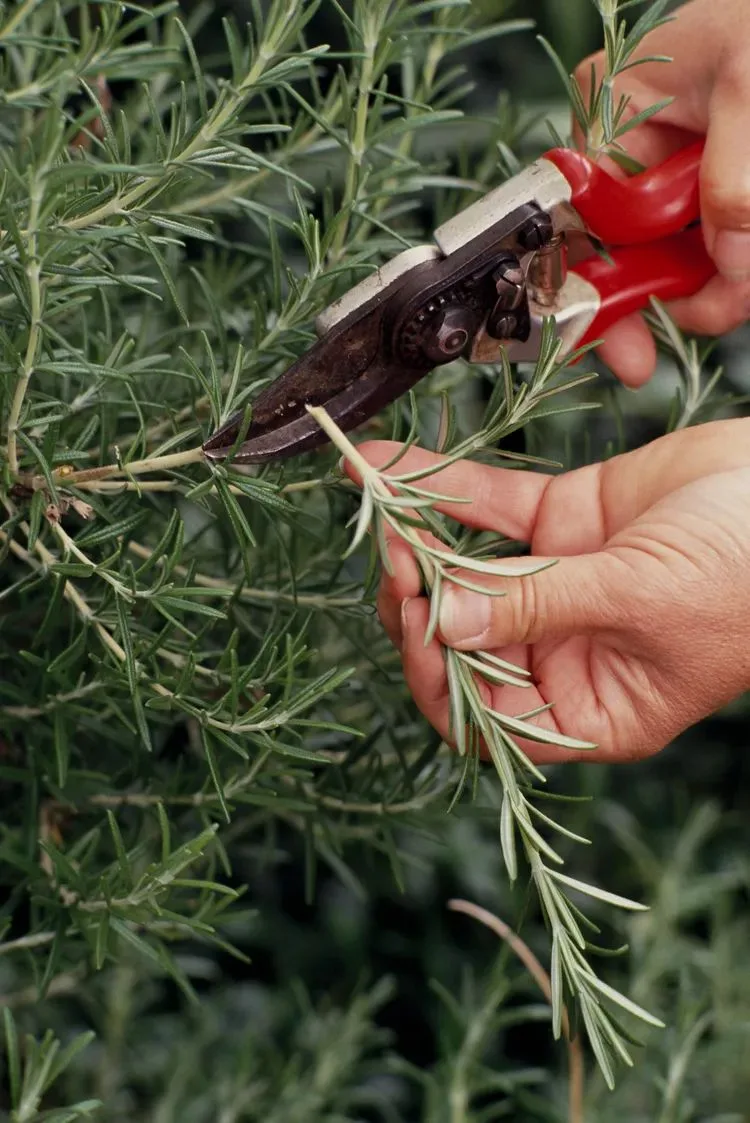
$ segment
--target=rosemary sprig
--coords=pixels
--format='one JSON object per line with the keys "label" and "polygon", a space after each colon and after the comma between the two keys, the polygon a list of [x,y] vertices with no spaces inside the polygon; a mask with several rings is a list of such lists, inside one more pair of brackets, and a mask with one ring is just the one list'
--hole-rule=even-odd
{"label": "rosemary sprig", "polygon": [[[466,761],[458,792],[472,767],[476,769],[480,745],[489,753],[502,787],[500,835],[505,867],[511,882],[519,877],[519,847],[525,858],[551,937],[553,1032],[559,1038],[567,995],[576,1001],[592,1048],[608,1086],[614,1087],[616,1062],[632,1065],[626,1036],[611,1012],[613,1006],[654,1027],[664,1023],[605,982],[592,967],[586,930],[598,931],[573,898],[582,895],[625,910],[644,910],[641,904],[562,873],[564,860],[542,831],[558,833],[577,842],[588,843],[540,810],[535,801],[535,784],[545,784],[545,777],[522,750],[520,739],[584,751],[597,746],[541,727],[535,722],[539,709],[514,718],[493,709],[483,698],[478,684],[531,687],[530,672],[487,651],[468,653],[442,646],[449,689],[451,730],[457,751]],[[362,496],[348,553],[352,553],[372,530],[382,565],[389,569],[387,530],[408,545],[414,553],[430,603],[426,644],[435,638],[442,593],[450,582],[496,596],[475,578],[490,575],[518,581],[555,563],[516,558],[509,563],[488,552],[466,552],[467,541],[449,536],[435,506],[442,496],[417,483],[445,466],[446,461],[420,472],[397,474],[371,465],[321,407],[308,407],[311,414],[361,478]],[[504,368],[507,396],[489,412],[481,429],[469,439],[457,443],[447,458],[449,462],[485,449],[513,428],[519,416],[533,416],[539,405],[568,388],[555,380],[576,356],[563,356],[550,321],[546,322],[540,359],[530,379],[515,390],[506,364]]]}
{"label": "rosemary sprig", "polygon": [[624,136],[660,112],[670,104],[671,99],[665,99],[644,108],[634,114],[627,113],[633,99],[629,93],[615,94],[615,80],[627,71],[645,63],[670,62],[669,56],[650,54],[634,58],[637,49],[649,33],[673,18],[664,14],[670,0],[652,0],[630,28],[624,13],[643,4],[644,0],[592,0],[601,18],[604,41],[604,66],[598,75],[592,65],[586,96],[576,75],[569,74],[559,55],[551,44],[540,35],[539,41],[552,61],[562,81],[572,108],[574,119],[584,138],[587,154],[595,160],[606,154],[629,172],[641,171],[641,165],[628,154],[622,142]]}
{"label": "rosemary sprig", "polygon": [[674,363],[680,376],[680,385],[675,401],[668,429],[675,430],[686,428],[706,418],[707,407],[718,407],[718,402],[715,392],[724,374],[724,368],[720,364],[709,370],[707,364],[716,346],[716,341],[705,343],[693,338],[686,338],[660,301],[652,299],[650,313],[645,317],[658,346]]}

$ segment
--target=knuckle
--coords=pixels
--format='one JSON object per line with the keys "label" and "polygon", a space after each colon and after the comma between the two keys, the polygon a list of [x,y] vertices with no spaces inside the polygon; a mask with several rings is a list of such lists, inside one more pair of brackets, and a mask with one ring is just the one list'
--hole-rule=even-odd
{"label": "knuckle", "polygon": [[742,29],[739,35],[731,37],[720,52],[717,69],[718,86],[722,94],[735,98],[741,103],[750,91],[750,75],[748,71],[748,53],[746,36],[750,30],[750,21],[746,7],[741,20]]}
{"label": "knuckle", "polygon": [[676,302],[672,307],[679,325],[685,330],[696,334],[716,336],[732,331],[746,322],[750,316],[750,283],[743,281],[733,281],[722,278],[716,278],[699,294],[683,301]]}
{"label": "knuckle", "polygon": [[693,310],[687,325],[689,329],[697,334],[711,336],[720,336],[731,332],[742,325],[750,315],[750,296],[740,300],[737,307],[732,304],[726,308],[719,308],[712,306],[704,307],[696,306]]}
{"label": "knuckle", "polygon": [[[507,625],[503,630],[508,632],[514,641],[524,643],[533,641],[541,607],[541,600],[537,575],[520,577],[516,580],[506,601],[508,614]],[[500,600],[497,605],[503,605]]]}
{"label": "knuckle", "polygon": [[701,192],[702,206],[712,212],[726,216],[733,224],[750,228],[750,168],[739,181],[723,180],[711,171],[704,172],[701,179]]}
{"label": "knuckle", "polygon": [[740,303],[739,308],[730,307],[724,312],[717,312],[710,323],[705,326],[700,333],[712,336],[718,336],[728,334],[734,331],[745,323],[750,315],[750,296]]}
{"label": "knuckle", "polygon": [[655,635],[663,633],[663,626],[669,624],[669,617],[673,607],[673,591],[669,576],[660,560],[650,555],[645,541],[638,534],[619,534],[615,543],[606,551],[613,571],[610,585],[599,590],[598,594],[606,599],[609,618],[612,624],[622,635],[631,637],[640,651],[651,649]]}

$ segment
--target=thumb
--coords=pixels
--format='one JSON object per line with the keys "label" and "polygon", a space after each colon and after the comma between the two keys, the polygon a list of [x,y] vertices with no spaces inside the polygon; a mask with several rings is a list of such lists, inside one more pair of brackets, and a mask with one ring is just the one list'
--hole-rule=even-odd
{"label": "thumb", "polygon": [[709,126],[701,176],[701,191],[703,222],[707,247],[722,275],[733,281],[750,281],[750,74],[747,67],[728,61],[720,67],[709,108]]}
{"label": "thumb", "polygon": [[509,579],[485,579],[489,594],[484,595],[446,581],[440,595],[438,634],[444,645],[462,650],[474,650],[569,636],[617,628],[623,617],[622,600],[629,599],[633,590],[621,587],[622,567],[616,558],[605,551],[587,555],[564,557],[547,568],[533,574]]}

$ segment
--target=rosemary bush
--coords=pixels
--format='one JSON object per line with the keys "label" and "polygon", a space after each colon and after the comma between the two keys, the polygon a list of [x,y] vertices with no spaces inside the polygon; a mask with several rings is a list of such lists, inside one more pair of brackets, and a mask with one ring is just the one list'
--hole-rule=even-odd
{"label": "rosemary bush", "polygon": [[[470,718],[470,734],[455,755],[417,718],[371,604],[380,566],[377,530],[385,518],[413,543],[415,515],[443,538],[446,551],[420,555],[435,605],[452,557],[481,571],[515,546],[454,537],[411,478],[395,501],[372,472],[361,498],[340,474],[336,447],[252,473],[204,461],[200,442],[312,341],[311,319],[336,295],[543,149],[551,134],[503,93],[493,112],[461,116],[472,89],[464,63],[472,50],[531,35],[530,5],[358,0],[347,7],[283,0],[228,11],[220,26],[212,4],[162,5],[26,0],[2,6],[0,281],[0,503],[0,879],[0,1001],[5,1009],[6,1083],[0,1108],[16,1123],[85,1118],[175,1120],[397,1120],[415,1072],[384,1035],[382,1013],[395,994],[383,976],[316,1003],[299,982],[254,989],[249,949],[281,940],[284,910],[267,889],[291,860],[301,872],[294,889],[313,908],[323,886],[365,897],[384,881],[412,895],[422,846],[442,846],[459,831],[490,831],[501,904],[526,943],[501,928],[508,945],[481,985],[467,982],[457,998],[433,971],[452,1019],[417,1110],[428,1120],[490,1119],[513,1103],[530,1118],[565,1118],[563,1081],[572,1118],[582,1118],[584,1051],[590,1045],[605,1085],[612,1086],[634,1027],[674,1066],[684,1054],[647,1029],[668,1012],[662,995],[655,1010],[654,919],[613,913],[612,905],[640,911],[623,893],[658,895],[658,878],[628,817],[609,816],[632,859],[620,884],[600,886],[577,842],[596,823],[592,808],[542,812],[533,783],[543,782],[514,744],[530,727],[483,709],[472,676],[514,678],[512,666],[450,654],[456,729]],[[572,424],[611,395],[568,367],[549,334],[536,371],[447,367],[370,424],[369,432],[415,440],[461,455],[504,457],[522,470],[558,455]],[[653,2],[629,31],[611,0],[596,2],[609,66],[589,107],[564,79],[592,153],[619,154],[624,108],[611,102],[610,81],[667,5]],[[654,325],[680,376],[666,427],[693,423],[713,408],[717,376],[657,307]],[[569,1042],[548,1070],[487,1061],[489,1042],[515,1021],[547,1022]],[[622,942],[634,939],[633,979],[594,954],[581,903]],[[499,777],[475,762],[477,734],[489,741]],[[747,873],[729,868],[722,886],[727,901]],[[340,452],[357,457],[342,434],[331,432]],[[355,914],[331,906],[341,930]],[[525,451],[508,440],[523,430]]]}

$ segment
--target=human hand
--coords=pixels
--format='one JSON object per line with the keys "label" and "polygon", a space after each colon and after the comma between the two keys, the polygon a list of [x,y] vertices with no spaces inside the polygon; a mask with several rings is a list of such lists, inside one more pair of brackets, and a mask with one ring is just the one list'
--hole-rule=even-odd
{"label": "human hand", "polygon": [[[672,105],[621,138],[626,151],[646,166],[658,164],[698,137],[707,137],[701,172],[702,224],[707,247],[720,273],[697,296],[672,303],[668,308],[682,329],[714,337],[731,331],[750,318],[750,3],[746,0],[692,0],[677,11],[675,20],[648,34],[635,53],[634,58],[665,54],[674,61],[667,63],[644,63],[616,78],[614,88],[615,105],[623,93],[632,97],[626,116],[632,116],[663,99],[674,98]],[[613,327],[599,353],[626,385],[637,387],[651,378],[657,361],[653,338],[638,314]],[[591,65],[601,74],[604,54],[600,52],[581,63],[575,74],[586,101],[591,84]],[[586,140],[578,133],[576,140],[584,148]]]}
{"label": "human hand", "polygon": [[[506,597],[484,596],[450,584],[443,588],[438,638],[447,645],[462,651],[487,650],[532,672],[532,689],[479,684],[493,708],[514,717],[551,702],[554,708],[534,720],[550,729],[599,745],[595,752],[570,752],[522,743],[529,756],[539,763],[573,760],[629,762],[660,750],[679,733],[750,688],[750,418],[709,424],[672,434],[627,454],[556,477],[460,461],[423,480],[421,486],[471,503],[436,503],[438,509],[467,526],[486,529],[530,544],[533,559],[560,558],[557,564],[533,576],[507,580],[471,576],[473,581],[505,590]],[[439,641],[424,644],[429,612],[412,550],[391,534],[388,548],[394,574],[383,574],[378,601],[379,614],[390,637],[401,653],[406,681],[422,713],[446,740],[450,739],[447,677]],[[440,455],[412,448],[392,471],[400,475],[441,461]],[[358,449],[377,468],[389,463],[398,447],[390,442],[367,442]]]}

